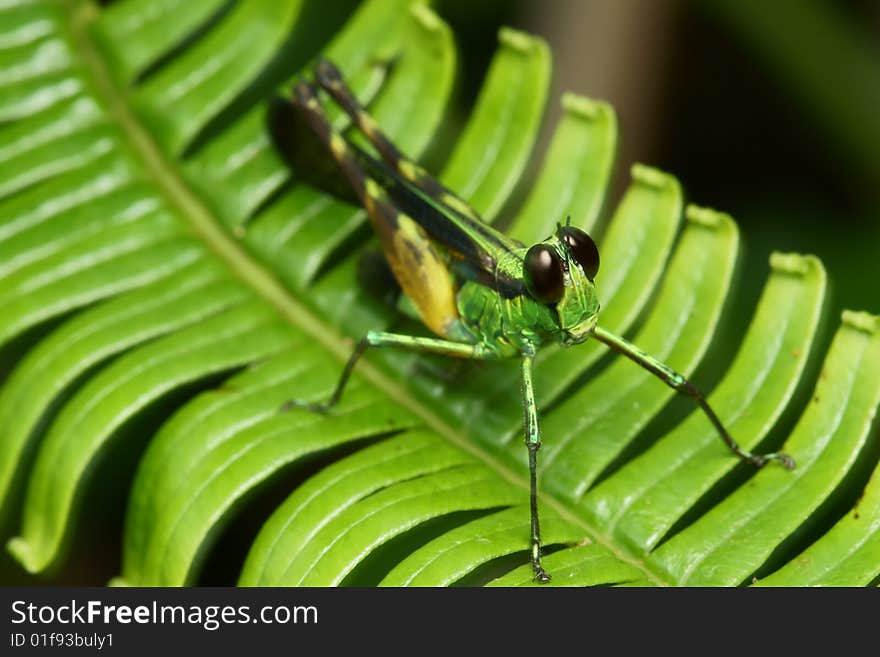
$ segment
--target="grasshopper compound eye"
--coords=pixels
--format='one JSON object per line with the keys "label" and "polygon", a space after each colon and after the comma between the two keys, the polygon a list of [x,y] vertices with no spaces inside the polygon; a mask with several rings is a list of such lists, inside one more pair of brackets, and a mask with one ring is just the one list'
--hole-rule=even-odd
{"label": "grasshopper compound eye", "polygon": [[600,260],[597,246],[591,237],[583,231],[577,228],[570,226],[561,227],[559,235],[561,239],[566,245],[572,258],[579,264],[588,278],[592,281],[598,273]]}
{"label": "grasshopper compound eye", "polygon": [[564,280],[561,261],[556,252],[548,246],[543,244],[538,244],[533,246],[527,251],[524,262],[526,285],[529,292],[533,298],[542,303],[551,304],[558,302],[563,297],[564,287]]}

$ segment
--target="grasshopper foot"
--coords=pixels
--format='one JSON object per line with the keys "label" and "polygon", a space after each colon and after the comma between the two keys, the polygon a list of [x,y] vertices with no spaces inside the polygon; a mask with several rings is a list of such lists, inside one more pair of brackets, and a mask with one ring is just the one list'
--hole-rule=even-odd
{"label": "grasshopper foot", "polygon": [[791,470],[795,468],[795,462],[793,458],[785,454],[779,453],[771,453],[764,455],[755,455],[749,454],[745,459],[745,461],[758,468],[762,467],[772,460],[779,461],[786,469]]}
{"label": "grasshopper foot", "polygon": [[533,563],[533,569],[535,573],[533,580],[540,583],[547,583],[551,581],[551,576],[544,570],[543,566],[539,563]]}

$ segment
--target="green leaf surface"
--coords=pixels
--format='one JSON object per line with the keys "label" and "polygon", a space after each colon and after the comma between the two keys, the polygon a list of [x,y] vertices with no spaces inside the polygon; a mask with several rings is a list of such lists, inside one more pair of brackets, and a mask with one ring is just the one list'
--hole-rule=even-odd
{"label": "green leaf surface", "polygon": [[47,37],[34,43],[30,43],[20,46],[14,46],[0,51],[0,90],[41,78],[69,70],[74,64],[73,56],[63,39],[59,38]]}
{"label": "green leaf surface", "polygon": [[18,336],[39,324],[95,302],[160,279],[188,265],[202,254],[200,245],[184,239],[157,241],[156,231],[148,230],[139,235],[129,235],[124,242],[110,230],[103,235],[108,239],[100,251],[85,256],[75,247],[64,250],[49,259],[53,267],[46,271],[38,271],[36,267],[24,269],[21,274],[10,281],[10,289],[0,299],[6,313],[0,325],[0,344]]}
{"label": "green leaf surface", "polygon": [[440,177],[445,184],[468,200],[487,221],[492,221],[518,181],[528,161],[540,124],[550,80],[550,55],[546,44],[540,39],[508,29],[502,29],[499,35],[499,47],[491,64],[475,108],[458,142],[455,150]]}
{"label": "green leaf surface", "polygon": [[[39,145],[35,144],[41,138],[31,139],[30,148],[21,150],[17,157],[5,158],[0,172],[0,197],[9,195],[61,173],[72,170],[99,158],[111,151],[114,146],[115,131],[107,125],[97,125],[68,135],[65,139],[48,140]],[[74,110],[74,122],[78,118]]]}
{"label": "green leaf surface", "polygon": [[290,562],[279,578],[279,585],[325,586],[339,584],[369,552],[393,538],[425,521],[442,517],[456,512],[489,509],[512,504],[523,499],[523,492],[511,486],[482,464],[473,463],[464,465],[390,485],[370,496],[357,502],[334,518],[318,531],[312,540]]}
{"label": "green leaf surface", "polygon": [[510,235],[526,243],[536,242],[552,232],[557,222],[563,221],[563,217],[570,217],[573,224],[589,232],[597,222],[610,179],[616,145],[616,118],[612,108],[608,104],[572,94],[565,94],[562,98],[563,116],[556,127],[549,149],[542,166],[541,173],[509,231]]}
{"label": "green leaf surface", "polygon": [[225,4],[222,0],[154,0],[148,3],[138,2],[117,2],[108,6],[94,32],[95,37],[110,55],[108,59],[122,80],[129,82],[163,55],[179,44]]}
{"label": "green leaf surface", "polygon": [[64,15],[59,6],[42,3],[23,3],[6,3],[0,8],[3,12],[3,21],[0,25],[0,50],[4,50],[33,43],[57,32],[63,23]]}
{"label": "green leaf surface", "polygon": [[[212,26],[204,36],[166,64],[138,88],[133,101],[140,109],[142,118],[153,128],[154,134],[164,149],[172,153],[180,153],[198,133],[200,129],[237,96],[268,62],[291,28],[302,8],[303,0],[252,0],[244,3],[237,3]],[[115,29],[120,16],[104,15],[97,28],[104,32],[104,41],[117,40],[117,34],[107,34]],[[174,19],[172,13],[164,23]]]}
{"label": "green leaf surface", "polygon": [[[335,61],[381,126],[410,157],[449,153],[437,177],[525,243],[541,239],[568,217],[600,238],[602,265],[596,280],[602,325],[686,373],[718,372],[718,385],[703,390],[735,438],[748,450],[787,450],[798,463],[792,472],[773,464],[755,473],[728,451],[702,413],[669,406],[674,391],[597,342],[540,351],[535,368],[544,444],[539,456],[541,524],[554,586],[873,584],[880,577],[876,413],[880,400],[878,318],[848,311],[827,354],[819,328],[826,290],[825,270],[815,257],[776,253],[759,303],[743,336],[724,334],[722,311],[736,296],[731,284],[739,247],[737,226],[727,214],[684,205],[680,183],[667,173],[636,164],[629,187],[603,220],[618,136],[614,111],[603,102],[567,93],[548,148],[531,168],[551,78],[551,54],[542,39],[505,28],[461,132],[443,124],[459,69],[453,33],[440,17],[418,0],[366,0],[318,53],[312,40],[341,22],[294,0],[245,2],[120,0],[105,7],[87,0],[0,3],[0,522],[12,556],[29,573],[116,571],[115,585],[203,584],[245,521],[254,537],[247,557],[226,566],[225,582],[246,585],[535,585],[529,559],[529,512],[518,363],[502,361],[447,371],[439,361],[402,353],[370,354],[359,364],[339,406],[323,416],[302,408],[279,412],[286,399],[324,400],[330,395],[354,342],[370,329],[421,330],[359,286],[359,257],[373,247],[364,212],[307,186],[288,170],[266,128],[266,102],[275,91],[284,93],[320,54]],[[69,549],[86,543],[85,527],[122,534],[121,563],[70,564]],[[99,508],[125,508],[124,527]],[[737,353],[731,363],[707,363],[719,353]],[[329,117],[345,131],[346,117],[329,107]],[[817,383],[812,365],[825,360]]]}
{"label": "green leaf surface", "polygon": [[[528,505],[518,505],[476,520],[449,531],[411,554],[390,572],[381,582],[381,586],[451,586],[477,568],[499,557],[525,552],[522,537],[528,535]],[[584,540],[582,529],[571,523],[563,521],[554,513],[547,513],[542,519],[542,535],[545,545],[572,544]]]}
{"label": "green leaf surface", "polygon": [[0,122],[10,122],[20,120],[54,107],[58,104],[76,97],[85,91],[84,81],[76,75],[71,76],[64,72],[51,74],[21,81],[13,86],[2,89],[0,96]]}
{"label": "green leaf surface", "polygon": [[432,433],[418,430],[409,432],[367,448],[327,468],[309,480],[284,502],[266,523],[251,550],[239,581],[243,586],[274,585],[280,582],[291,561],[313,537],[329,523],[356,503],[389,486],[474,462],[467,454],[454,448]]}
{"label": "green leaf surface", "polygon": [[856,504],[835,526],[802,553],[771,575],[756,583],[760,586],[863,586],[871,584],[876,578],[877,556],[880,552],[880,472],[875,472]]}
{"label": "green leaf surface", "polygon": [[38,423],[47,417],[59,396],[79,378],[104,361],[133,347],[191,324],[202,321],[244,299],[248,293],[240,284],[224,279],[223,272],[216,262],[198,260],[175,274],[135,291],[121,295],[73,318],[27,355],[0,394],[0,426],[4,426],[5,448],[0,454],[0,509],[11,510],[12,481],[17,464],[29,442],[38,437]]}
{"label": "green leaf surface", "polygon": [[199,409],[196,422],[188,415],[168,421],[169,431],[159,435],[144,458],[136,486],[139,494],[133,500],[129,516],[133,528],[124,577],[128,583],[160,582],[164,585],[183,585],[203,546],[222,521],[222,515],[232,509],[248,492],[291,463],[350,441],[360,440],[406,427],[413,422],[374,390],[354,384],[345,402],[326,419],[301,409],[279,414],[279,406],[289,398],[319,398],[331,393],[333,383],[326,358],[302,358],[306,344],[302,344],[227,382],[219,393],[208,393],[202,405],[198,397],[192,404]]}
{"label": "green leaf surface", "polygon": [[[599,545],[586,545],[573,547],[550,554],[544,560],[545,566],[553,572],[553,586],[590,586],[632,583],[641,586],[651,585],[648,581],[638,579],[640,571],[634,567],[617,559]],[[542,586],[535,581],[531,567],[527,565],[518,568],[505,575],[490,582],[488,586]]]}
{"label": "green leaf surface", "polygon": [[105,445],[123,425],[149,405],[175,388],[215,374],[233,369],[276,352],[290,343],[290,328],[278,321],[271,309],[260,300],[253,300],[232,308],[196,325],[129,352],[91,380],[67,404],[42,443],[36,458],[25,501],[22,535],[10,541],[10,549],[30,571],[44,570],[60,557],[64,536],[69,532],[77,491],[86,484],[90,465]]}

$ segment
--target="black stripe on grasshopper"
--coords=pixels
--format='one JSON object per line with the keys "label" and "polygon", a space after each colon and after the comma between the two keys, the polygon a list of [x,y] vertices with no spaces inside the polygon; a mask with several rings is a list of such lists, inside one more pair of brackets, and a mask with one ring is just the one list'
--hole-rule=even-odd
{"label": "black stripe on grasshopper", "polygon": [[[307,122],[329,149],[366,209],[385,256],[395,277],[416,307],[424,324],[437,334],[446,336],[459,319],[456,303],[456,289],[453,274],[448,265],[448,257],[428,234],[417,218],[409,216],[407,207],[392,200],[386,188],[376,177],[385,177],[389,170],[370,166],[374,161],[332,128],[321,107],[314,88],[303,81],[294,88],[294,101],[303,113]],[[423,212],[424,203],[413,206],[413,211]]]}
{"label": "black stripe on grasshopper", "polygon": [[[475,212],[427,174],[413,179],[407,177],[417,167],[401,156],[396,159],[397,169],[376,159],[356,145],[338,135],[334,137],[321,109],[316,89],[306,81],[295,85],[292,102],[274,103],[270,115],[270,128],[285,157],[300,177],[310,184],[348,201],[363,205],[370,195],[366,193],[365,178],[370,178],[380,187],[388,201],[414,220],[439,244],[445,248],[450,258],[450,266],[464,279],[473,280],[493,289],[506,298],[527,294],[523,281],[497,273],[497,260],[481,243],[488,246],[497,253],[507,252],[522,245],[478,221],[473,221],[448,205],[454,203],[476,216]],[[375,144],[378,139],[391,144],[375,126],[364,134]],[[335,163],[325,156],[329,148],[338,159],[333,149],[346,151],[344,161]],[[367,116],[355,101],[351,101],[348,108],[356,115]],[[439,198],[429,193],[427,189],[439,190]],[[368,116],[364,124],[376,126]],[[347,181],[337,175],[341,167]],[[343,97],[352,98],[350,92],[344,91]],[[356,198],[352,198],[351,189],[356,190]]]}
{"label": "black stripe on grasshopper", "polygon": [[454,214],[471,229],[498,249],[508,249],[512,246],[522,247],[523,245],[489,227],[475,210],[464,200],[433,177],[419,165],[406,157],[384,134],[375,121],[360,104],[345,83],[338,69],[326,59],[320,59],[315,66],[315,80],[349,116],[353,122],[369,140],[379,153],[384,162],[405,182],[416,188],[423,200],[427,198],[440,205],[444,211]]}

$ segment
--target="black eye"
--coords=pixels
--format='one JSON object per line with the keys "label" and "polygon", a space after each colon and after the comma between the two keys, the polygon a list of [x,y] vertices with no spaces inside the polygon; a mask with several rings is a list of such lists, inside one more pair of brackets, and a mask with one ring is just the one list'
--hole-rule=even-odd
{"label": "black eye", "polygon": [[530,294],[537,300],[546,304],[556,303],[562,298],[564,289],[563,271],[559,257],[554,250],[543,244],[533,245],[527,252],[524,263],[527,284]]}
{"label": "black eye", "polygon": [[595,243],[591,237],[580,229],[571,226],[567,226],[561,229],[561,237],[567,246],[572,257],[582,268],[587,277],[592,281],[598,273],[600,261],[598,249]]}

